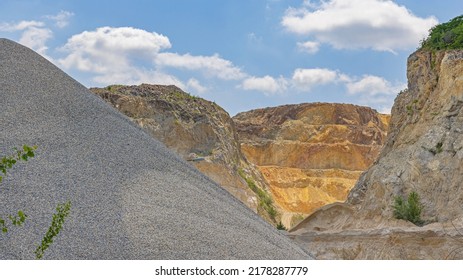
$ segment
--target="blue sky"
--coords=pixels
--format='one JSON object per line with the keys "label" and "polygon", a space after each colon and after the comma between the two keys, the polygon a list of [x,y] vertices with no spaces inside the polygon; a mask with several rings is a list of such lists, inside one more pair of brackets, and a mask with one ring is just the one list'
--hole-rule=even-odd
{"label": "blue sky", "polygon": [[431,26],[462,14],[463,0],[447,0],[394,1],[386,0],[330,0],[320,1],[286,0],[133,0],[129,1],[87,0],[62,1],[40,0],[1,0],[0,5],[0,36],[17,41],[34,49],[86,86],[106,86],[110,84],[135,84],[146,83],[175,84],[190,93],[218,103],[232,115],[249,109],[305,102],[328,102],[349,103],[369,106],[383,112],[389,112],[397,93],[406,87],[406,58],[415,50]]}

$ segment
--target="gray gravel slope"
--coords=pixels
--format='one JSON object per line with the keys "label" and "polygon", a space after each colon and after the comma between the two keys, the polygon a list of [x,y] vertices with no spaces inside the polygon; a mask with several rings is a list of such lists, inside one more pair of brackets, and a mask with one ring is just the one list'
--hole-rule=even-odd
{"label": "gray gravel slope", "polygon": [[29,217],[22,228],[12,228],[8,234],[0,234],[0,259],[27,259],[35,257],[33,253],[50,224],[56,204],[72,200],[71,213],[65,223],[63,230],[45,254],[47,259],[304,259],[309,258],[300,248],[265,222],[213,182],[175,155],[73,79],[33,51],[9,40],[0,39],[0,155],[10,154],[12,147],[24,144],[38,145],[37,156],[28,162],[16,165],[0,185],[0,214],[3,218],[21,208]]}

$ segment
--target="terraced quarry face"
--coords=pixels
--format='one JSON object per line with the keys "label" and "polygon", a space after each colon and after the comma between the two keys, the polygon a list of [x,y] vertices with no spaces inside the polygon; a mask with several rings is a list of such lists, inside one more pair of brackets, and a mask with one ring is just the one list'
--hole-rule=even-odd
{"label": "terraced quarry face", "polygon": [[287,227],[297,222],[298,217],[308,215],[321,206],[334,202],[344,201],[362,172],[372,164],[380,152],[385,139],[389,116],[380,114],[369,108],[343,104],[328,104],[317,103],[311,104],[290,105],[251,111],[239,114],[233,118],[235,122],[241,143],[242,150],[246,157],[258,167],[270,185],[271,191],[275,201],[284,211],[284,222]]}

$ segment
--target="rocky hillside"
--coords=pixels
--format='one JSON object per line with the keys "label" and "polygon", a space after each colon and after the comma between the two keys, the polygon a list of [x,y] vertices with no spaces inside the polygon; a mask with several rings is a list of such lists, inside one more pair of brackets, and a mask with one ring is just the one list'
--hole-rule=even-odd
{"label": "rocky hillside", "polygon": [[283,221],[286,227],[290,227],[321,206],[338,201],[344,201],[362,172],[368,168],[376,159],[384,143],[390,116],[380,114],[370,108],[345,104],[312,103],[311,104],[288,105],[277,107],[254,110],[238,114],[233,118],[240,138],[242,151],[251,162],[257,165],[270,185],[271,191],[276,203],[283,209]]}
{"label": "rocky hillside", "polygon": [[271,223],[275,223],[278,218],[278,214],[267,192],[268,186],[259,171],[247,162],[241,153],[234,124],[228,113],[215,103],[191,95],[174,86],[167,86],[143,84],[139,86],[126,86],[114,85],[103,88],[92,88],[91,90],[131,119],[155,138],[162,142],[192,164],[201,171]]}
{"label": "rocky hillside", "polygon": [[[314,213],[293,230],[293,237],[321,258],[341,258],[345,257],[360,258],[463,258],[463,246],[463,163],[463,50],[420,50],[411,55],[408,60],[408,89],[397,96],[393,107],[390,128],[385,147],[378,160],[361,178],[349,195],[347,203],[328,206]],[[411,192],[418,193],[422,206],[421,220],[425,223],[423,227],[416,226],[410,222],[396,219],[394,213],[395,201],[397,197],[408,197]]]}

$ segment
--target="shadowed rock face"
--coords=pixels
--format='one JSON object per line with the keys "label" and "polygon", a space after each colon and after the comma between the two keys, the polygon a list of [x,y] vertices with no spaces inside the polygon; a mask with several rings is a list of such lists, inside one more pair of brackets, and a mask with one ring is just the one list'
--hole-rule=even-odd
{"label": "shadowed rock face", "polygon": [[[408,60],[408,89],[397,96],[393,107],[390,128],[385,147],[378,160],[368,171],[363,174],[354,188],[350,193],[346,204],[326,207],[310,216],[293,231],[294,237],[318,255],[330,258],[343,258],[341,252],[357,252],[351,256],[358,258],[462,258],[463,208],[463,163],[463,50],[433,52],[421,50],[411,55]],[[423,205],[422,218],[427,225],[422,228],[393,217],[394,197],[405,196],[412,192],[417,192]],[[372,242],[374,236],[379,234],[377,243]]]}
{"label": "shadowed rock face", "polygon": [[156,139],[164,143],[168,148],[173,150],[203,173],[213,180],[271,223],[275,223],[268,213],[259,207],[259,198],[249,187],[242,175],[252,179],[256,186],[266,191],[269,187],[259,171],[246,160],[241,152],[234,124],[228,113],[216,104],[198,97],[192,96],[175,86],[168,86],[143,84],[139,86],[128,86],[114,85],[103,88],[95,88],[89,89],[126,115]]}
{"label": "shadowed rock face", "polygon": [[384,142],[388,124],[389,116],[380,114],[370,108],[345,104],[336,104],[314,103],[310,104],[289,105],[255,110],[239,114],[233,118],[236,124],[243,152],[249,160],[257,165],[269,183],[275,200],[286,212],[284,221],[287,227],[291,225],[291,216],[297,216],[310,214],[316,209],[329,203],[345,200],[349,191],[354,185],[360,174],[372,164],[378,155]]}
{"label": "shadowed rock face", "polygon": [[37,156],[27,163],[16,166],[7,175],[0,188],[1,214],[5,216],[21,208],[28,216],[25,225],[0,235],[0,259],[26,259],[35,257],[33,253],[50,224],[52,215],[57,204],[70,200],[73,206],[62,230],[43,257],[53,259],[262,259],[299,259],[308,257],[301,249],[233,197],[103,101],[49,62],[31,50],[5,39],[0,40],[0,155],[9,154],[12,147],[24,144],[38,145]]}

